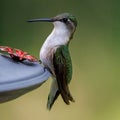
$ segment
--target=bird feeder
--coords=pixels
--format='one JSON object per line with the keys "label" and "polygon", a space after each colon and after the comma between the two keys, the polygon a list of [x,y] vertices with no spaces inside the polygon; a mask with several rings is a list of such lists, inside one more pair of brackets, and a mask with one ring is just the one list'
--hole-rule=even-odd
{"label": "bird feeder", "polygon": [[29,60],[19,61],[14,60],[10,57],[7,55],[0,54],[0,103],[6,102],[14,99],[26,93],[39,87],[49,78],[50,74],[39,62],[30,62]]}

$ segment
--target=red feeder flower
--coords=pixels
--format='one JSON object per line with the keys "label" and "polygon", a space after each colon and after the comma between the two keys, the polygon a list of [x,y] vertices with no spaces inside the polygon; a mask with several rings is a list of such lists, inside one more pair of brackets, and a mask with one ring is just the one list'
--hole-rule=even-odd
{"label": "red feeder flower", "polygon": [[4,52],[6,52],[10,55],[12,59],[19,61],[27,60],[31,62],[37,62],[38,61],[37,58],[33,57],[35,56],[30,55],[26,52],[23,51],[19,49],[13,48],[6,46],[0,46],[0,50]]}

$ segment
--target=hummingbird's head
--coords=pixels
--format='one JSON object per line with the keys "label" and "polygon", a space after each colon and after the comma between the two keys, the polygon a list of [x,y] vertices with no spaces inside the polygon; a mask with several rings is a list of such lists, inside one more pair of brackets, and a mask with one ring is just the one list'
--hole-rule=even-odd
{"label": "hummingbird's head", "polygon": [[53,24],[57,27],[61,27],[62,29],[63,25],[65,27],[64,30],[66,28],[71,34],[71,38],[77,26],[77,20],[76,19],[72,14],[68,13],[63,13],[61,14],[60,14],[56,16],[53,18],[52,18],[53,20]]}
{"label": "hummingbird's head", "polygon": [[72,14],[68,13],[64,13],[60,14],[52,18],[47,18],[33,19],[27,21],[30,22],[53,22],[54,25],[56,29],[59,29],[68,31],[70,34],[70,38],[72,38],[73,34],[74,33],[77,26],[77,20],[76,19]]}

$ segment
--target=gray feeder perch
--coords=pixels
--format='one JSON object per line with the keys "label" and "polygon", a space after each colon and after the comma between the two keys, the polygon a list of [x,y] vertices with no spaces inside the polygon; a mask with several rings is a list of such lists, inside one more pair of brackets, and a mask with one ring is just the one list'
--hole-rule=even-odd
{"label": "gray feeder perch", "polygon": [[0,103],[6,102],[10,100],[12,100],[32,90],[37,88],[41,85],[50,77],[50,73],[42,66],[37,62],[30,62],[26,60],[22,62],[16,61],[15,61],[8,56],[0,54]]}

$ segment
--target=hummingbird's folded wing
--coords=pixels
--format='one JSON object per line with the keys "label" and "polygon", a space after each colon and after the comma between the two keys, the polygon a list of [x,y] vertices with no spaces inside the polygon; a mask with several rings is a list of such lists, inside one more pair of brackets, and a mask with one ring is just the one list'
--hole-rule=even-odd
{"label": "hummingbird's folded wing", "polygon": [[72,101],[73,103],[74,100],[70,93],[69,89],[68,84],[71,80],[72,76],[72,65],[70,56],[69,52],[68,47],[67,45],[63,45],[58,48],[57,49],[55,55],[54,53],[53,62],[54,68],[57,81],[58,85],[59,91],[63,99],[66,104],[69,104],[69,101]]}

